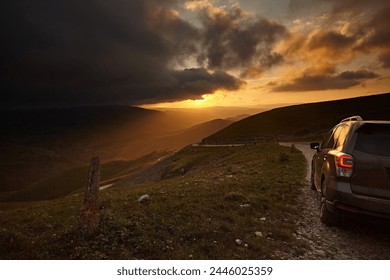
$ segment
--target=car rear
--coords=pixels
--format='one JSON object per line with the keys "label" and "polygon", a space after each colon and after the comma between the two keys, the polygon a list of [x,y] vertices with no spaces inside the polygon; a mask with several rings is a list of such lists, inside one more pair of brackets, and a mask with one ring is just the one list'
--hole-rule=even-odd
{"label": "car rear", "polygon": [[347,166],[351,168],[350,186],[352,193],[352,197],[345,203],[351,203],[356,208],[357,212],[364,212],[375,215],[381,215],[390,216],[390,122],[364,122],[355,132],[354,137],[355,141],[350,155],[353,160],[346,160]]}

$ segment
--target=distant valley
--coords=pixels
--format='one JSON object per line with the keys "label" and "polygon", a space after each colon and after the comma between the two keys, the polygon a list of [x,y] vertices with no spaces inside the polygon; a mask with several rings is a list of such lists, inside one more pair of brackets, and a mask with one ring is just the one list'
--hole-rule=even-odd
{"label": "distant valley", "polygon": [[65,195],[79,189],[83,184],[87,166],[92,155],[99,155],[103,161],[104,180],[112,179],[116,176],[129,174],[150,164],[159,158],[177,151],[190,144],[201,142],[207,144],[236,143],[248,143],[286,140],[299,141],[320,140],[323,134],[342,119],[354,115],[360,115],[365,119],[381,119],[390,120],[390,93],[378,95],[334,101],[297,105],[274,109],[252,115],[240,113],[243,109],[221,108],[194,110],[168,110],[160,111],[122,106],[20,111],[1,112],[3,132],[0,138],[0,199],[13,198],[17,200],[42,199],[48,199]]}
{"label": "distant valley", "polygon": [[[31,186],[39,182],[69,169],[87,165],[92,155],[99,155],[104,163],[116,160],[133,160],[157,151],[167,151],[178,150],[189,144],[199,142],[205,137],[233,123],[236,119],[217,119],[218,114],[228,117],[236,117],[230,113],[239,113],[243,110],[203,110],[187,110],[163,111],[149,110],[136,107],[111,106],[109,107],[89,107],[35,110],[1,111],[0,116],[3,132],[0,138],[0,192],[13,191]],[[244,118],[249,115],[241,115],[238,119]]]}

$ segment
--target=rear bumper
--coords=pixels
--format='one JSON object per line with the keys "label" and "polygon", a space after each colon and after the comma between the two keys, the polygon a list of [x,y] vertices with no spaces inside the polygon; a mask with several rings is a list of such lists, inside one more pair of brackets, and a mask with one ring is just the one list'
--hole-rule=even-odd
{"label": "rear bumper", "polygon": [[346,212],[381,217],[390,219],[390,200],[377,198],[354,194],[351,189],[349,183],[340,181],[333,177],[329,182],[327,188],[326,207],[327,205],[328,210],[334,213],[337,212]]}

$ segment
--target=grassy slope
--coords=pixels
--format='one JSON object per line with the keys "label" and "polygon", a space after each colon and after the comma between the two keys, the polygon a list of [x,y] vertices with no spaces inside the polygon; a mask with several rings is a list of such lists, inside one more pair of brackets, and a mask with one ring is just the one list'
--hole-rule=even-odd
{"label": "grassy slope", "polygon": [[91,155],[98,154],[106,161],[115,159],[115,151],[108,153],[106,147],[113,144],[113,136],[117,136],[114,141],[118,142],[126,130],[124,128],[121,134],[115,132],[121,128],[137,126],[135,121],[161,116],[158,112],[130,107],[112,106],[112,107],[49,109],[17,111],[1,111],[0,115],[3,132],[0,137],[0,191],[11,191],[24,188],[67,169],[87,164]]}
{"label": "grassy slope", "polygon": [[224,128],[233,123],[233,121],[224,119],[215,119],[210,121],[202,123],[192,127],[176,132],[171,135],[163,137],[158,140],[160,145],[164,145],[168,148],[170,146],[177,149],[181,149],[189,144],[197,143],[201,141],[204,137],[212,134]]}
{"label": "grassy slope", "polygon": [[359,115],[366,119],[381,119],[390,120],[390,94],[385,94],[372,96],[326,102],[299,105],[279,108],[255,115],[235,123],[220,131],[206,138],[204,141],[209,143],[222,142],[252,141],[257,138],[264,139],[274,139],[278,138],[285,139],[310,139],[317,138],[325,131],[332,127],[344,118],[355,115]]}
{"label": "grassy slope", "polygon": [[[89,166],[81,166],[83,167],[72,168],[59,173],[56,175],[43,180],[28,187],[14,192],[4,193],[0,194],[0,201],[6,201],[10,202],[15,201],[27,201],[48,200],[62,197],[76,191],[83,191],[87,178],[88,170]],[[136,160],[122,161],[113,161],[101,165],[101,181],[106,181],[121,176],[135,172],[141,169],[150,162],[154,162],[164,154],[159,153],[154,153]]]}
{"label": "grassy slope", "polygon": [[[300,213],[296,202],[305,172],[303,155],[289,148],[270,143],[263,143],[255,146],[210,148],[198,147],[186,148],[170,159],[165,171],[169,178],[158,182],[109,189],[100,193],[101,213],[100,230],[92,237],[81,237],[77,230],[77,224],[82,195],[76,194],[57,200],[24,204],[0,203],[0,259],[192,259],[282,259],[301,254],[305,244],[295,238],[296,222]],[[149,194],[152,201],[147,205],[141,205],[136,201],[142,194]],[[280,161],[280,153],[288,154],[289,160]],[[263,233],[264,237],[255,237],[256,230]],[[238,245],[235,239],[240,239],[245,243]]]}
{"label": "grassy slope", "polygon": [[13,191],[27,187],[68,169],[77,167],[87,164],[92,155],[100,155],[103,161],[124,160],[135,159],[155,151],[174,150],[180,149],[191,143],[194,143],[228,125],[228,121],[222,120],[205,123],[196,127],[190,127],[209,119],[207,115],[203,116],[200,112],[161,112],[131,107],[119,106],[95,107],[15,111],[0,112],[0,119],[2,130],[0,137],[0,192]]}

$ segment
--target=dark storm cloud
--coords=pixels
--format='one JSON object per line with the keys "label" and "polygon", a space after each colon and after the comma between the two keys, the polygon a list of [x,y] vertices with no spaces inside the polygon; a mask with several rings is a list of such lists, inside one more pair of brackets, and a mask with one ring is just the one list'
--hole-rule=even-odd
{"label": "dark storm cloud", "polygon": [[3,3],[0,13],[2,44],[0,48],[1,64],[1,77],[2,107],[11,106],[65,106],[99,104],[140,104],[147,102],[183,100],[189,98],[198,98],[203,94],[212,92],[220,88],[230,90],[239,88],[242,82],[222,71],[210,73],[203,68],[178,71],[173,71],[168,65],[179,65],[187,58],[198,53],[200,36],[199,30],[179,17],[171,8],[176,1],[106,0],[89,0],[77,1],[16,0]]}
{"label": "dark storm cloud", "polygon": [[182,100],[184,95],[186,99],[195,99],[200,98],[203,94],[213,92],[219,89],[230,90],[238,90],[244,83],[244,82],[222,71],[216,71],[212,74],[203,68],[189,68],[191,69],[177,70],[170,70],[166,80],[154,85],[141,84],[134,86],[133,91],[136,92],[142,92],[142,99],[138,97],[138,100],[133,100],[133,104],[151,103]]}
{"label": "dark storm cloud", "polygon": [[200,61],[206,61],[209,68],[216,69],[252,68],[254,67],[258,68],[259,72],[281,62],[283,57],[272,50],[276,42],[288,33],[285,27],[275,22],[266,19],[256,18],[245,13],[237,6],[231,7],[233,8],[220,10],[212,10],[205,8],[200,12],[200,16],[203,27],[203,40],[205,51],[200,57]]}
{"label": "dark storm cloud", "polygon": [[365,70],[361,70],[357,71],[345,71],[338,75],[339,78],[345,80],[358,80],[371,79],[379,77],[379,75],[373,72],[372,72]]}
{"label": "dark storm cloud", "polygon": [[213,92],[219,89],[232,90],[237,90],[242,86],[244,82],[222,71],[216,71],[213,73],[209,73],[205,68],[191,68],[178,71],[172,71],[170,75],[174,78],[168,85],[154,89],[158,92],[170,92],[170,99],[166,99],[162,94],[157,95],[163,97],[153,101],[172,101],[180,99],[182,92],[187,92],[187,98],[191,98],[193,99],[198,98],[205,93]]}
{"label": "dark storm cloud", "polygon": [[375,73],[364,70],[358,71],[346,71],[341,73],[337,75],[305,75],[301,77],[297,78],[290,83],[279,85],[274,87],[273,89],[275,92],[288,91],[309,91],[324,90],[341,89],[345,89],[362,84],[364,80],[371,79],[379,77],[379,75]]}
{"label": "dark storm cloud", "polygon": [[352,46],[355,42],[355,38],[353,37],[344,35],[333,31],[329,31],[321,30],[312,36],[308,42],[308,49],[324,48],[325,47],[329,49],[331,49],[338,50],[347,48]]}

